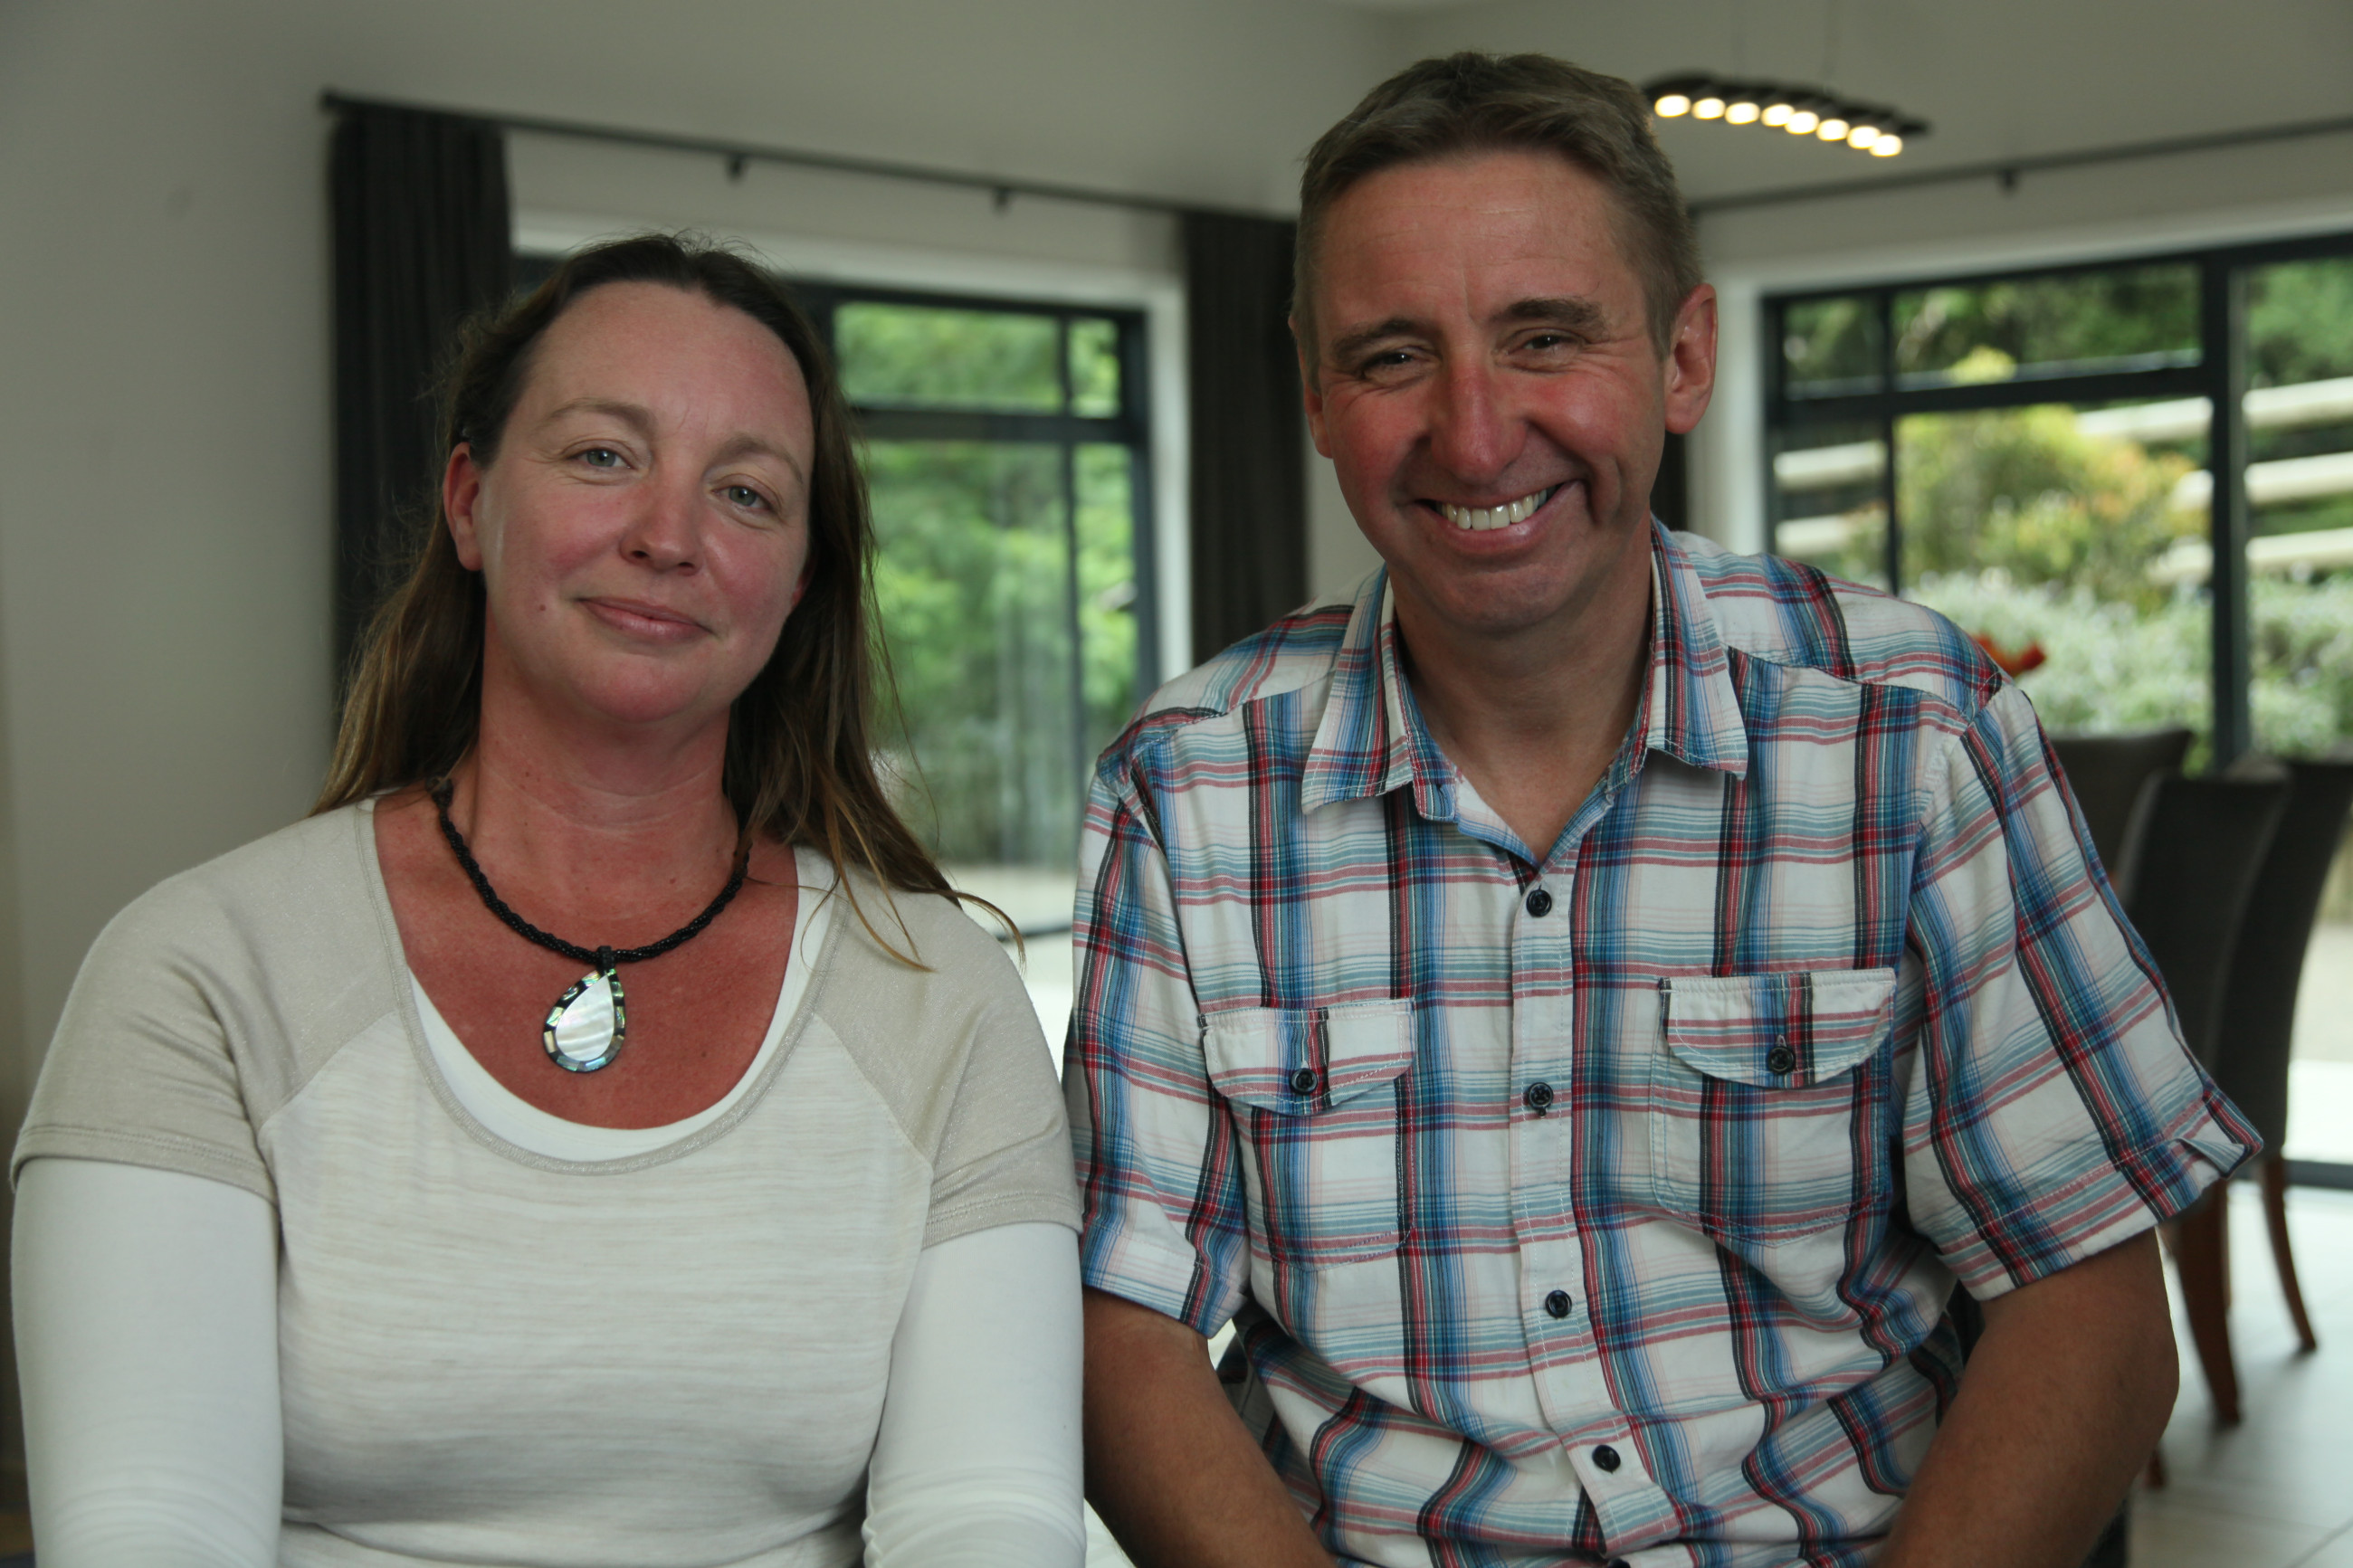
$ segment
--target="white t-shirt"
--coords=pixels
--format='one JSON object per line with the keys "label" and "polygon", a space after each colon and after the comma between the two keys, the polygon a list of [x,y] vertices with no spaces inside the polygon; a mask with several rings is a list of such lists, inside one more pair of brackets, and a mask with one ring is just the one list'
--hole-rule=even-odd
{"label": "white t-shirt", "polygon": [[285,1448],[283,1563],[527,1563],[553,1567],[854,1563],[865,1474],[890,1377],[892,1337],[923,1247],[995,1226],[1076,1220],[1066,1138],[1050,1060],[1019,983],[996,943],[946,900],[856,886],[867,919],[923,958],[926,970],[892,959],[818,869],[786,999],[753,1067],[727,1100],[661,1138],[559,1122],[597,1146],[549,1147],[477,1083],[456,1088],[406,973],[364,805],[310,820],[162,885],[110,924],[76,983],[15,1159],[69,1156],[184,1172],[244,1187],[274,1204],[281,1246],[276,1300]]}

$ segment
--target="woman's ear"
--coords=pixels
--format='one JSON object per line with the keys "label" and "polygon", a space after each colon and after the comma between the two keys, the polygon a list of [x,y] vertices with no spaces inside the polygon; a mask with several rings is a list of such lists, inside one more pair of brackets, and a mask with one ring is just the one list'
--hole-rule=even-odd
{"label": "woman's ear", "polygon": [[483,559],[479,516],[481,495],[482,470],[473,458],[470,444],[460,443],[452,449],[443,478],[441,493],[442,510],[460,563],[469,571],[481,571]]}

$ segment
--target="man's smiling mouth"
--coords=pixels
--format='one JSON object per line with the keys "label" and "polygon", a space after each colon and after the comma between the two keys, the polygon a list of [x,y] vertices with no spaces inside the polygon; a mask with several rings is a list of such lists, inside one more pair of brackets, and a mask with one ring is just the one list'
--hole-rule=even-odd
{"label": "man's smiling mouth", "polygon": [[1504,527],[1525,520],[1541,508],[1562,487],[1556,485],[1496,507],[1485,508],[1458,506],[1438,502],[1438,510],[1457,530],[1483,531]]}

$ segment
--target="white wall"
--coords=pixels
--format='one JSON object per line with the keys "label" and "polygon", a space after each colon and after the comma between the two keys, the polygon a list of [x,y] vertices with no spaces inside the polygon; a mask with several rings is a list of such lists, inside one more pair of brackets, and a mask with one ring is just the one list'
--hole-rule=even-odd
{"label": "white wall", "polygon": [[[1299,149],[1387,66],[1386,23],[1307,0],[1193,0],[1182,5],[939,0],[715,0],[656,6],[607,0],[7,0],[0,10],[0,949],[20,972],[0,1008],[0,1117],[12,1122],[79,957],[106,917],[153,881],[292,818],[317,787],[329,724],[330,311],[322,89],[812,147],[1281,211]],[[1166,273],[1166,222],[1026,199],[997,215],[984,197],[755,166],[732,184],[716,162],[517,137],[512,167],[519,203],[546,208]]]}

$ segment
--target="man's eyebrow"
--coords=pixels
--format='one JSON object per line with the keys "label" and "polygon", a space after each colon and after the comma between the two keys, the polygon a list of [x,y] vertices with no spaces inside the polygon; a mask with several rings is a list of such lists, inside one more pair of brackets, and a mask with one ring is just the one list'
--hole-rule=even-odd
{"label": "man's eyebrow", "polygon": [[1363,327],[1335,338],[1329,346],[1328,353],[1334,361],[1345,363],[1380,342],[1393,338],[1409,336],[1425,330],[1423,324],[1409,318],[1397,316],[1370,326]]}
{"label": "man's eyebrow", "polygon": [[1587,297],[1562,297],[1521,299],[1498,312],[1497,320],[1507,322],[1552,324],[1567,328],[1582,335],[1596,335],[1605,328],[1606,315],[1599,304]]}

